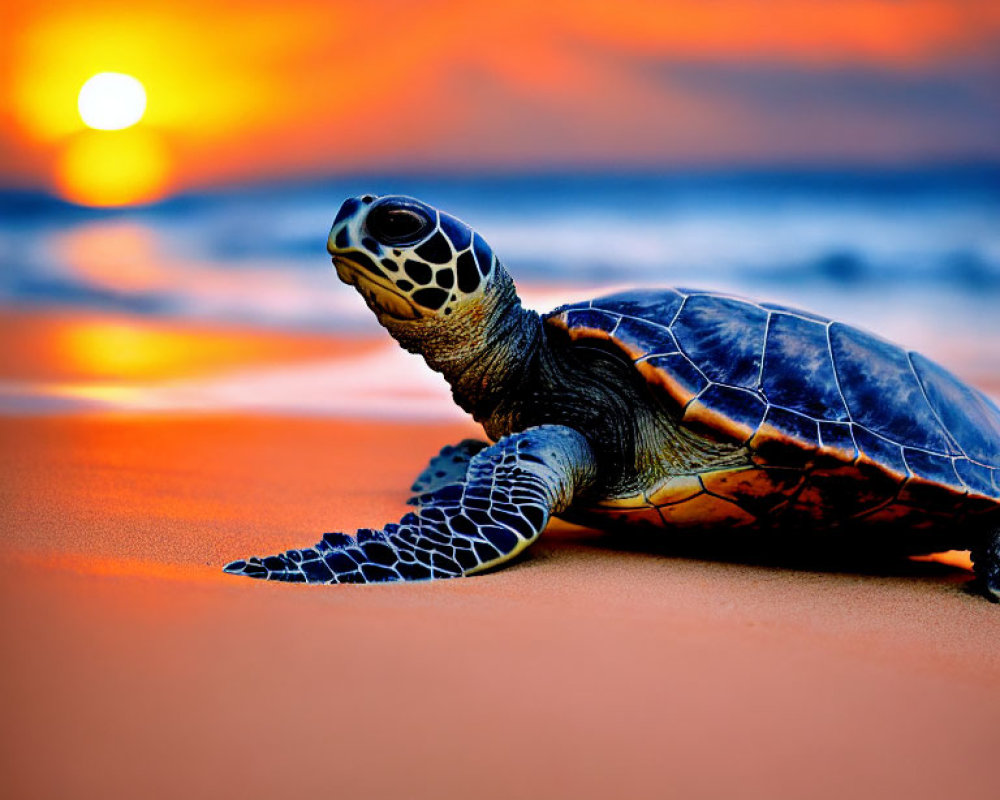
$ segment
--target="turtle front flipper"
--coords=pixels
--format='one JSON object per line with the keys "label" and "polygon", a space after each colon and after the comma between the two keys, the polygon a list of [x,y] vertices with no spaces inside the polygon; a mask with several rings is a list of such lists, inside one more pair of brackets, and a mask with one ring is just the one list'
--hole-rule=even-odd
{"label": "turtle front flipper", "polygon": [[427,467],[417,476],[410,490],[419,494],[406,501],[412,505],[419,505],[418,495],[432,493],[448,485],[464,482],[471,458],[490,445],[486,441],[473,439],[465,439],[455,445],[444,446],[438,455],[432,458]]}
{"label": "turtle front flipper", "polygon": [[359,529],[355,538],[341,533],[327,533],[315,547],[290,551],[277,555],[231,562],[225,571],[262,579],[304,583],[362,583],[449,578],[475,573],[513,558],[539,536],[552,514],[566,510],[576,493],[592,481],[596,471],[591,450],[582,434],[563,426],[539,426],[507,437],[471,457],[465,480],[416,497],[420,509],[381,530]]}
{"label": "turtle front flipper", "polygon": [[973,548],[971,553],[975,571],[983,594],[986,598],[995,602],[1000,602],[1000,528],[986,534],[979,545]]}

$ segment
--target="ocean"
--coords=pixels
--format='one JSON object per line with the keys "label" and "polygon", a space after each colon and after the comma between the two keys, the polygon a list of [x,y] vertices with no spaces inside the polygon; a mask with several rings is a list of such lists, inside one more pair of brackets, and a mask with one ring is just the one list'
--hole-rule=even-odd
{"label": "ocean", "polygon": [[7,191],[0,196],[0,305],[22,309],[80,309],[266,329],[374,333],[379,327],[355,292],[337,281],[325,250],[326,233],[344,197],[362,193],[412,195],[451,212],[477,228],[492,245],[520,287],[525,304],[542,310],[562,302],[632,286],[683,286],[714,289],[801,307],[862,326],[943,362],[962,377],[980,384],[1000,383],[1000,167],[969,167],[888,171],[724,170],[637,174],[560,173],[506,176],[358,176],[252,185],[182,195],[149,207],[114,210],[81,209],[42,195]]}

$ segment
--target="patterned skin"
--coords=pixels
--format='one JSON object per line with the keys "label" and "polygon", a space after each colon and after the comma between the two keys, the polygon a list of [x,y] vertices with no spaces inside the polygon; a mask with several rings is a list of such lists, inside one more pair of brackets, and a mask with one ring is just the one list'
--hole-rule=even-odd
{"label": "patterned skin", "polygon": [[494,444],[469,440],[443,450],[414,483],[416,511],[381,529],[327,535],[314,547],[230,563],[226,571],[266,579],[313,583],[419,580],[473,574],[514,558],[540,534],[552,514],[602,527],[629,525],[767,534],[857,541],[897,554],[971,547],[984,595],[1000,599],[1000,409],[936,364],[855,328],[801,311],[707,292],[665,289],[629,292],[559,308],[544,317],[521,307],[510,278],[483,239],[462,222],[412,198],[363,196],[344,202],[327,241],[339,278],[356,288],[391,335],[449,380],[456,402],[481,422]]}

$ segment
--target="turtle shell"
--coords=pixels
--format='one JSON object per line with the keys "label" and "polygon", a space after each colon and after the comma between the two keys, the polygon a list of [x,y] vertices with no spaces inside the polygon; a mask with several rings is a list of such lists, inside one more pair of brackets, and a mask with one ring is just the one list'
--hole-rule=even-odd
{"label": "turtle shell", "polygon": [[[737,484],[753,484],[733,501],[752,518],[774,514],[777,507],[816,519],[866,516],[895,522],[917,511],[947,514],[953,521],[957,512],[997,512],[1000,508],[1000,409],[988,398],[925,357],[846,324],[792,308],[697,290],[665,289],[626,292],[558,308],[544,317],[547,325],[564,333],[578,346],[609,348],[629,360],[681,424],[719,441],[744,444],[750,452],[752,467],[697,475],[701,493],[726,497],[738,491]],[[644,498],[663,490],[651,486]]]}

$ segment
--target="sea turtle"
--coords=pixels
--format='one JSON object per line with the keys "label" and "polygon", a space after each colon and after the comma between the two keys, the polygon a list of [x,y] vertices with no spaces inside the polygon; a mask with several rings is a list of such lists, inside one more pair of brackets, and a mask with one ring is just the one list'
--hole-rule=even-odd
{"label": "sea turtle", "polygon": [[442,450],[413,484],[415,511],[379,530],[326,534],[314,547],[231,562],[225,571],[257,578],[306,583],[359,583],[450,578],[476,573],[510,560],[537,538],[552,515],[597,527],[630,525],[781,536],[818,543],[858,541],[868,548],[906,555],[970,547],[985,596],[1000,600],[1000,409],[935,363],[861,330],[808,312],[719,293],[684,289],[630,291],[558,308],[544,316],[522,307],[510,276],[480,235],[458,219],[410,197],[365,195],[344,201],[329,234],[328,245],[339,279],[356,287],[388,333],[448,379],[455,401],[481,423],[492,443],[468,440]]}

